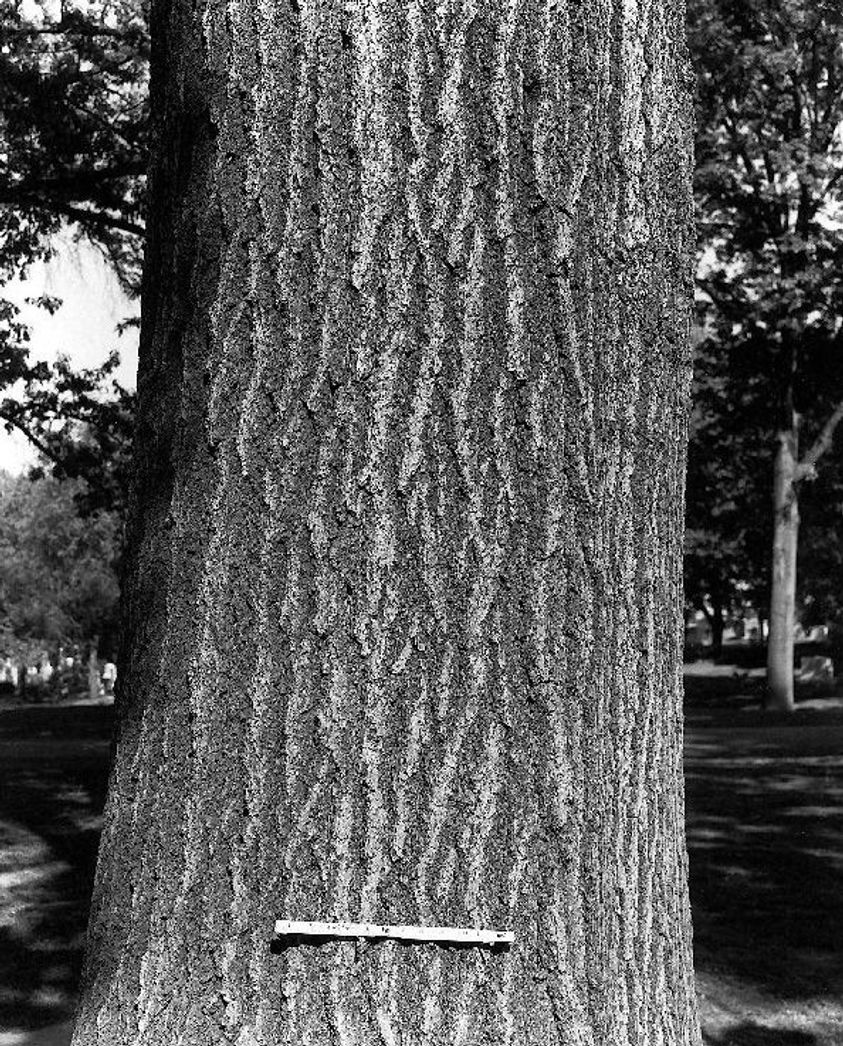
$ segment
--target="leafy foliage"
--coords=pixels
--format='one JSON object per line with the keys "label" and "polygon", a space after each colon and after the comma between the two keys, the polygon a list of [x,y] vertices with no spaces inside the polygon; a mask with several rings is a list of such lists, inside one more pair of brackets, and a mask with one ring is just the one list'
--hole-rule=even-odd
{"label": "leafy foliage", "polygon": [[[843,314],[843,6],[822,0],[690,0],[689,39],[698,74],[696,194],[700,237],[696,394],[688,479],[686,591],[698,605],[715,597],[729,607],[748,597],[763,609],[769,600],[768,563],[772,534],[772,480],[775,432],[798,413],[803,451],[814,442],[843,394],[841,318]],[[801,558],[803,597],[808,597],[821,582],[819,550],[834,545],[843,485],[843,465],[839,448],[823,457],[823,485],[802,484],[803,546],[812,550]]]}
{"label": "leafy foliage", "polygon": [[8,652],[67,641],[88,641],[95,635],[110,637],[115,630],[118,590],[116,567],[120,546],[120,525],[116,513],[99,511],[83,516],[77,507],[80,481],[62,482],[49,477],[36,481],[0,474],[0,645]]}
{"label": "leafy foliage", "polygon": [[[38,0],[0,0],[0,285],[24,276],[34,260],[49,258],[55,235],[65,225],[104,252],[128,293],[139,292],[148,95],[148,14],[145,0]],[[35,444],[58,476],[84,476],[89,507],[120,502],[132,408],[132,397],[119,386],[106,387],[115,366],[113,358],[100,369],[74,374],[66,360],[52,367],[29,359],[29,332],[13,302],[0,297],[0,394],[0,420],[9,428],[18,428]],[[36,303],[52,311],[61,303],[44,297]]]}
{"label": "leafy foliage", "polygon": [[146,146],[148,39],[146,7],[134,0],[96,0],[73,4],[0,0],[0,253],[5,276],[19,274],[36,257],[49,250],[49,239],[62,223],[74,222],[80,234],[106,251],[127,288],[137,289],[139,276],[137,239],[142,233],[143,182]]}
{"label": "leafy foliage", "polygon": [[45,378],[30,379],[21,398],[9,397],[0,402],[0,420],[24,432],[39,451],[43,464],[32,471],[31,478],[41,478],[48,469],[55,478],[80,479],[85,481],[76,491],[77,505],[85,514],[105,508],[123,512],[128,492],[130,448],[134,424],[135,395],[110,378],[120,359],[115,352],[100,368],[75,371],[66,358],[60,357]]}

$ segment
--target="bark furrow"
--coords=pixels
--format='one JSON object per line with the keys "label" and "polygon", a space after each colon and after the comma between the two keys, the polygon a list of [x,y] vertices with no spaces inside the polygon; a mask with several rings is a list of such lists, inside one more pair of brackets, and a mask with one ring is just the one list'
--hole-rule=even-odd
{"label": "bark furrow", "polygon": [[[690,264],[689,122],[682,4],[647,0],[437,0],[157,0],[154,98],[158,115],[140,381],[141,421],[117,745],[75,1046],[480,1045],[687,1046],[696,1043],[681,792],[680,582]],[[389,942],[298,944],[274,954],[268,946],[274,917],[512,927],[517,943],[507,954]]]}

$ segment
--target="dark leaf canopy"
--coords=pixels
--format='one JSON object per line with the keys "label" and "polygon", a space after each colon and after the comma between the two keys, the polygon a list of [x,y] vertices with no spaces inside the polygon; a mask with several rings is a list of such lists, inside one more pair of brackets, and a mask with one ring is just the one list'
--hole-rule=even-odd
{"label": "dark leaf canopy", "polygon": [[[727,606],[749,595],[763,607],[766,600],[772,527],[772,479],[774,436],[784,419],[796,411],[803,453],[816,440],[843,393],[843,5],[819,0],[689,0],[689,38],[697,73],[697,165],[695,181],[699,234],[697,366],[688,480],[686,589],[693,600],[718,592]],[[800,556],[803,595],[808,595],[821,580],[813,571],[814,551],[833,542],[840,522],[834,511],[843,482],[840,435],[822,460],[823,484],[802,484],[803,541]]]}

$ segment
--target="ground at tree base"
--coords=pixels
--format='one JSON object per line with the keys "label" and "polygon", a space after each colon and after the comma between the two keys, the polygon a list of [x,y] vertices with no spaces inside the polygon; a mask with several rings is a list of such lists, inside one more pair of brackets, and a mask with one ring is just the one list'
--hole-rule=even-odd
{"label": "ground at tree base", "polygon": [[[843,700],[833,696],[804,701],[791,719],[761,716],[757,692],[740,693],[731,682],[712,687],[710,679],[689,685],[686,768],[692,901],[696,927],[697,977],[706,1046],[841,1046],[843,1039],[843,855]],[[67,1046],[106,781],[111,710],[108,706],[0,708],[0,1046]]]}
{"label": "ground at tree base", "polygon": [[[772,998],[768,995],[715,974],[697,972],[697,987],[703,1030],[703,1046],[839,1046],[843,1041],[843,1002],[842,998],[796,1002]],[[32,1046],[52,1046],[46,1042]]]}
{"label": "ground at tree base", "polygon": [[[786,1007],[776,1010],[769,1000],[759,996],[753,1000],[750,993],[743,992],[706,975],[699,975],[698,983],[705,1046],[838,1046],[843,1040],[843,1010],[839,1004],[817,1005],[796,1010]],[[25,1031],[0,1032],[0,1046],[69,1046],[73,1022],[67,1021],[48,1027]]]}

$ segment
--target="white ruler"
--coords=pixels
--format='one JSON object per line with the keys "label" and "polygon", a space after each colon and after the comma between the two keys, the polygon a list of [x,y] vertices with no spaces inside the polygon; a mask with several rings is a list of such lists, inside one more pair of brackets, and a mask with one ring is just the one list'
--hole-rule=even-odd
{"label": "white ruler", "polygon": [[439,942],[469,945],[503,946],[514,942],[514,933],[509,931],[487,930],[471,928],[390,925],[367,923],[298,921],[278,919],[275,924],[275,934],[279,936],[306,936],[348,938],[381,938],[425,942]]}

